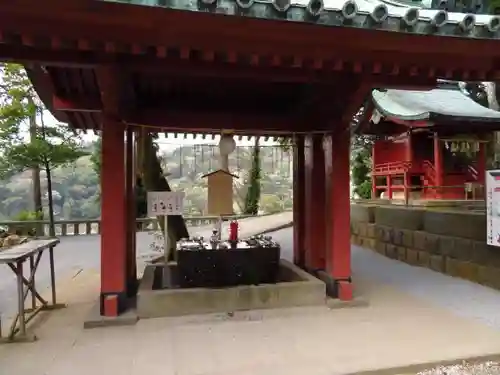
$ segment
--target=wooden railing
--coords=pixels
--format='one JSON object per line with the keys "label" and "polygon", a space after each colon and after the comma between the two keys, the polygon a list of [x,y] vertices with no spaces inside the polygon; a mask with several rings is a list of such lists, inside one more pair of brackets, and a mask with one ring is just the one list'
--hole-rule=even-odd
{"label": "wooden railing", "polygon": [[[68,236],[89,235],[100,234],[100,219],[94,219],[92,220],[58,220],[55,224],[56,236]],[[6,221],[0,223],[0,227],[4,227],[13,232],[19,231],[26,232],[31,229],[36,229],[38,235],[48,235],[49,233],[49,221]],[[215,225],[220,218],[217,216],[196,216],[192,217],[184,217],[187,227],[198,227],[208,225]],[[139,218],[137,221],[137,232],[154,231],[159,230],[159,226],[157,218]],[[224,219],[244,219],[253,215],[235,215],[224,217]]]}
{"label": "wooden railing", "polygon": [[397,161],[399,162],[392,162],[379,164],[375,165],[374,169],[374,173],[376,174],[393,173],[404,173],[408,171],[411,167],[411,163],[409,162]]}

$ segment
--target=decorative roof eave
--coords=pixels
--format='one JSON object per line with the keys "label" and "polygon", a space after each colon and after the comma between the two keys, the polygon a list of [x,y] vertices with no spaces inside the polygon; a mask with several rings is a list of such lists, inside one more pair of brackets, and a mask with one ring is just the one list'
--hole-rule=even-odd
{"label": "decorative roof eave", "polygon": [[[153,6],[188,11],[201,12],[275,20],[310,23],[327,26],[348,27],[371,29],[426,35],[452,36],[470,38],[493,39],[500,39],[500,17],[491,15],[479,15],[411,7],[397,2],[373,0],[300,0],[293,3],[289,0],[200,0],[196,1],[174,0],[130,0],[129,4]],[[114,0],[103,0],[114,2],[125,2]]]}
{"label": "decorative roof eave", "polygon": [[381,106],[374,96],[373,101],[376,110],[379,112],[382,117],[391,118],[395,118],[404,121],[421,121],[430,119],[431,113],[426,111],[419,113],[411,115],[405,115],[387,110],[386,108]]}
{"label": "decorative roof eave", "polygon": [[436,123],[452,122],[477,123],[500,123],[500,112],[489,109],[480,105],[464,94],[457,86],[454,90],[448,82],[446,85],[440,85],[435,89],[427,91],[395,90],[390,89],[382,91],[378,90],[372,90],[372,99],[377,110],[382,116],[389,118],[394,118],[401,121],[430,121]]}
{"label": "decorative roof eave", "polygon": [[240,178],[236,175],[231,173],[230,172],[223,169],[217,169],[217,170],[210,172],[201,176],[201,178],[206,178],[216,174],[225,174],[230,176],[235,179],[236,179]]}
{"label": "decorative roof eave", "polygon": [[449,122],[477,123],[485,123],[496,124],[500,123],[500,118],[477,117],[471,116],[462,116],[446,115],[435,113],[430,113],[429,120],[433,122],[435,125],[439,125],[440,123]]}

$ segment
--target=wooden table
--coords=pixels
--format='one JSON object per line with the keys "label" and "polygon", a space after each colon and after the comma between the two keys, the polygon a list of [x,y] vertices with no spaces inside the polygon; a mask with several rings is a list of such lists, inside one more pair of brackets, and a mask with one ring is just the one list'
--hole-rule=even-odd
{"label": "wooden table", "polygon": [[[45,239],[35,239],[25,243],[13,246],[0,252],[0,264],[5,264],[16,274],[18,302],[18,311],[6,337],[2,337],[1,326],[0,321],[0,342],[31,341],[36,340],[36,336],[27,334],[26,325],[41,311],[65,307],[65,305],[56,303],[54,256],[53,249],[60,241],[55,238]],[[49,253],[51,288],[52,295],[51,302],[44,299],[36,289],[35,280],[35,276],[42,256],[46,249]],[[26,261],[29,261],[30,274],[28,279],[23,274],[23,266]],[[31,308],[25,308],[25,302],[29,292],[31,295]],[[38,300],[41,305],[36,305]]]}

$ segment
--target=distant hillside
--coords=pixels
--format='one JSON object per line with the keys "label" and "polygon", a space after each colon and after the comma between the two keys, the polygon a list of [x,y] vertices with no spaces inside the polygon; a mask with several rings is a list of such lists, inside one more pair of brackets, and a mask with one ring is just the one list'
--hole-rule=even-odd
{"label": "distant hillside", "polygon": [[[206,182],[201,176],[218,168],[217,146],[213,145],[185,146],[161,154],[164,171],[171,174],[168,178],[173,189],[185,191],[186,195],[185,207],[187,214],[203,214],[205,210],[206,190]],[[56,206],[56,217],[65,219],[96,218],[100,216],[99,191],[99,181],[88,156],[79,159],[74,165],[55,170],[53,174],[53,187]],[[263,171],[261,208],[265,211],[278,211],[284,208],[291,208],[292,187],[291,164],[292,160],[291,155],[277,147],[261,147],[262,167]],[[32,209],[31,173],[26,171],[11,178],[0,186],[0,220],[14,219],[20,211]],[[230,170],[240,177],[236,182],[235,201],[241,200],[246,193],[246,178],[251,165],[251,147],[239,147],[230,157]],[[42,190],[46,193],[45,176],[42,172]],[[235,204],[235,211],[239,206]]]}

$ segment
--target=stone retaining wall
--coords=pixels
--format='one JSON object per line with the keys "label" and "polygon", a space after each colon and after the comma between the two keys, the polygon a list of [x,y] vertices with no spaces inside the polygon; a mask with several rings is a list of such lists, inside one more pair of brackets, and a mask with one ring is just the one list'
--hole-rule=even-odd
{"label": "stone retaining wall", "polygon": [[486,245],[486,216],[480,213],[468,212],[439,212],[420,209],[386,206],[380,206],[356,204],[351,206],[351,229],[352,243],[375,251],[388,257],[402,261],[412,265],[425,267],[453,276],[459,277],[485,285],[500,289],[500,248]]}

